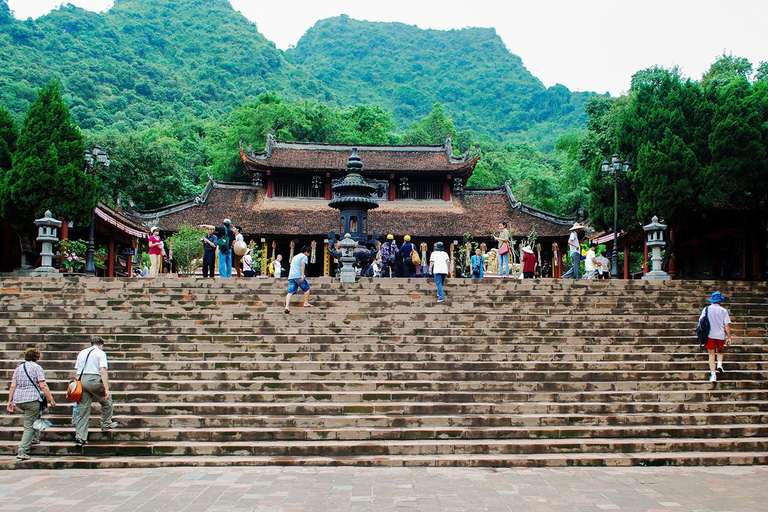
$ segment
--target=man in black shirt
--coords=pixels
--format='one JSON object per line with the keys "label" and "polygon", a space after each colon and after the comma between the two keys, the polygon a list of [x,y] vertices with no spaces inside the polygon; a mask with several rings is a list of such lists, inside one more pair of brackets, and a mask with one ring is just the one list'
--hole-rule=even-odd
{"label": "man in black shirt", "polygon": [[203,237],[201,241],[204,247],[204,251],[202,269],[204,278],[211,277],[209,278],[214,278],[215,257],[215,252],[217,249],[217,245],[218,237],[214,234],[214,230],[213,226],[208,226],[207,231],[207,236]]}

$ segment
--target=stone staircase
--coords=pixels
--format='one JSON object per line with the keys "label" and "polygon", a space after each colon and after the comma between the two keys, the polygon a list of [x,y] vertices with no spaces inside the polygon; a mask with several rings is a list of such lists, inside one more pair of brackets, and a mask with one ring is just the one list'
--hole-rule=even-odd
{"label": "stone staircase", "polygon": [[[40,347],[49,384],[61,404],[45,415],[54,423],[26,463],[14,459],[21,432],[22,416],[4,414],[0,419],[0,468],[151,467],[178,465],[432,465],[499,466],[761,464],[768,463],[768,300],[765,283],[528,280],[448,280],[445,304],[435,303],[433,282],[421,279],[367,280],[343,287],[330,279],[312,279],[314,309],[294,306],[291,316],[282,312],[286,282],[270,279],[210,280],[170,277],[151,279],[0,278],[0,355],[6,383],[28,345]],[[89,445],[74,447],[71,406],[63,397],[75,357],[94,335],[105,337],[118,430],[101,434],[94,411]],[[695,317],[716,287],[730,298],[735,344],[726,355],[726,373],[716,385],[709,384],[706,356],[693,339]]]}

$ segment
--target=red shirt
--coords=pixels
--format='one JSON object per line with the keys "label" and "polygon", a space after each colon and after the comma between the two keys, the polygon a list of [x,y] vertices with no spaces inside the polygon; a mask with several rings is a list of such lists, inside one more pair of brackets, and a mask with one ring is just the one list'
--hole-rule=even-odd
{"label": "red shirt", "polygon": [[[150,255],[154,254],[158,254],[156,255],[162,254],[162,250],[160,246],[160,245],[153,246],[151,245],[150,244],[148,252]],[[158,245],[161,241],[160,237],[152,236],[149,237],[149,242],[152,243],[158,243]]]}
{"label": "red shirt", "polygon": [[523,257],[523,273],[534,273],[536,264],[536,259],[535,255],[530,253],[524,252]]}

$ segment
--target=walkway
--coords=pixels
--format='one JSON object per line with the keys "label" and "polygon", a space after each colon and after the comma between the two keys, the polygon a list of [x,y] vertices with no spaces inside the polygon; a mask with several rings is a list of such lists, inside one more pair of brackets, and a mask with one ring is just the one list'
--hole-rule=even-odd
{"label": "walkway", "polygon": [[523,511],[556,512],[618,511],[631,512],[756,512],[768,510],[768,466],[734,467],[713,468],[641,468],[487,469],[459,468],[278,468],[183,468],[116,470],[28,470],[0,472],[0,511],[29,512],[37,511],[56,512],[204,512],[296,512],[300,511],[333,512],[438,512]]}

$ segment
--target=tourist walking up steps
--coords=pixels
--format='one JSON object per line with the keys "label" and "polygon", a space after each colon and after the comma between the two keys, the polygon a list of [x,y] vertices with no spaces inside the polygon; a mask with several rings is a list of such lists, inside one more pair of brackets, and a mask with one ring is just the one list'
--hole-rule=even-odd
{"label": "tourist walking up steps", "polygon": [[82,387],[82,395],[77,405],[75,445],[81,447],[88,442],[88,429],[92,403],[95,399],[101,406],[101,431],[105,432],[118,427],[118,423],[113,420],[113,402],[109,387],[107,354],[103,351],[104,341],[101,337],[94,337],[91,343],[91,347],[84,349],[78,354],[75,366],[76,373],[80,376]]}
{"label": "tourist walking up steps", "polygon": [[43,368],[38,363],[42,353],[37,348],[31,347],[25,351],[25,361],[15,369],[11,381],[7,409],[8,413],[13,413],[17,407],[24,415],[24,431],[16,458],[23,461],[30,458],[29,452],[32,444],[36,444],[40,442],[33,424],[42,414],[42,398],[45,397],[51,407],[57,406],[47,385]]}
{"label": "tourist walking up steps", "polygon": [[436,285],[438,302],[443,302],[444,300],[443,284],[449,272],[449,265],[450,257],[444,250],[444,244],[438,241],[435,245],[435,250],[430,254],[429,274],[433,275]]}
{"label": "tourist walking up steps", "polygon": [[708,351],[710,375],[709,382],[717,382],[717,373],[724,374],[723,362],[724,358],[724,348],[731,345],[731,337],[730,328],[731,320],[728,311],[719,304],[725,300],[725,298],[720,291],[714,291],[709,298],[710,305],[704,308],[701,313],[699,319],[699,323],[706,317],[708,318],[710,329],[707,342],[705,346]]}
{"label": "tourist walking up steps", "polygon": [[288,277],[289,282],[285,305],[284,313],[290,314],[290,303],[292,295],[300,289],[304,291],[304,296],[303,307],[313,307],[308,301],[310,292],[310,286],[306,276],[307,266],[309,262],[309,256],[311,253],[311,248],[308,246],[303,246],[300,253],[294,256],[291,262]]}
{"label": "tourist walking up steps", "polygon": [[580,279],[581,249],[579,238],[579,232],[585,228],[577,222],[569,229],[570,233],[568,241],[568,247],[572,264],[572,268],[562,276],[565,279],[571,278],[574,279]]}

